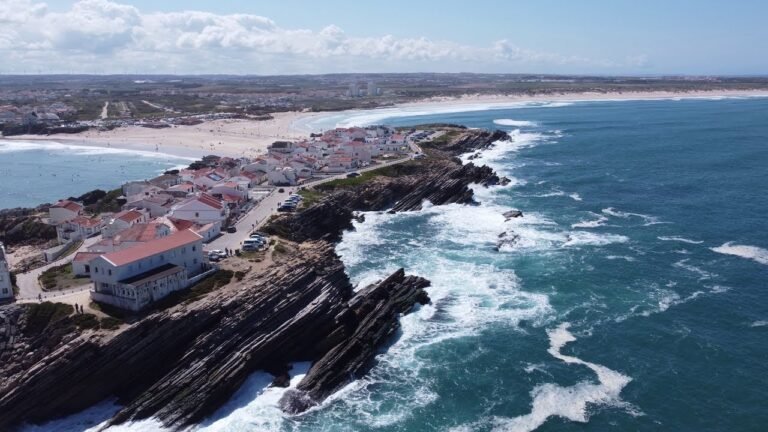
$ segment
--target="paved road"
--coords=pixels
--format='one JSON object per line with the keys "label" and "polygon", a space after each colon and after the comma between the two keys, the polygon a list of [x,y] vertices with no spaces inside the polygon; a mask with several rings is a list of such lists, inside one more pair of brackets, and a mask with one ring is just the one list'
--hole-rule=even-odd
{"label": "paved road", "polygon": [[41,267],[25,273],[20,273],[16,274],[17,282],[19,293],[16,300],[37,300],[41,294],[44,299],[63,296],[76,292],[87,291],[90,287],[90,283],[84,284],[83,286],[63,291],[46,292],[42,290],[38,280],[39,276],[47,269],[71,262],[77,252],[85,251],[88,247],[102,240],[100,235],[85,240],[79,249],[75,252],[70,254],[65,257]]}
{"label": "paved road", "polygon": [[[205,250],[241,249],[242,242],[247,239],[252,231],[261,227],[267,220],[272,215],[277,213],[278,203],[284,201],[291,193],[295,193],[301,187],[311,187],[338,179],[346,178],[348,173],[343,173],[338,175],[312,181],[299,186],[283,187],[284,192],[278,192],[279,188],[273,189],[271,193],[251,209],[248,214],[235,225],[237,229],[237,233],[223,233],[222,236],[207,244]],[[405,162],[412,159],[411,156],[363,168],[355,172],[364,172]]]}

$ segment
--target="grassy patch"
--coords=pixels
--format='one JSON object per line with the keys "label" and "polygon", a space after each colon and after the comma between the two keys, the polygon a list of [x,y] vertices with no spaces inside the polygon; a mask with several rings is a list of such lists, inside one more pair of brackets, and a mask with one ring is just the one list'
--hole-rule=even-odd
{"label": "grassy patch", "polygon": [[284,254],[289,252],[288,248],[286,246],[279,242],[277,242],[274,246],[274,253],[277,254]]}
{"label": "grassy patch", "polygon": [[420,164],[416,161],[409,161],[399,164],[390,165],[361,173],[359,176],[355,177],[339,179],[335,180],[315,186],[315,189],[323,191],[332,190],[339,188],[352,187],[359,186],[379,177],[396,177],[413,173]]}
{"label": "grassy patch", "polygon": [[107,330],[115,330],[119,328],[124,322],[114,317],[105,317],[100,320],[100,328]]}
{"label": "grassy patch", "polygon": [[465,131],[457,130],[452,131],[447,131],[443,134],[431,140],[419,144],[423,147],[439,147],[444,146],[449,144],[461,135]]}
{"label": "grassy patch", "polygon": [[37,304],[29,304],[24,329],[24,333],[28,335],[33,335],[42,333],[48,326],[65,318],[74,312],[74,308],[70,305],[61,303],[44,302]]}
{"label": "grassy patch", "polygon": [[77,327],[81,329],[97,329],[100,327],[100,323],[98,319],[95,315],[91,314],[76,314],[71,318]]}
{"label": "grassy patch", "polygon": [[39,278],[40,283],[45,291],[62,290],[81,285],[85,279],[75,277],[72,271],[72,264],[63,264],[65,265],[56,266],[44,271]]}
{"label": "grassy patch", "polygon": [[304,207],[308,207],[320,201],[325,195],[325,194],[319,191],[312,189],[303,189],[298,191],[298,193],[303,199],[302,204]]}

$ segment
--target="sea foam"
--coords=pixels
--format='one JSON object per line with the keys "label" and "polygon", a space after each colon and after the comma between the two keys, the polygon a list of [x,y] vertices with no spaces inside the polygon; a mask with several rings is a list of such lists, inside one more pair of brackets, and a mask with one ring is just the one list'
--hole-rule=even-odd
{"label": "sea foam", "polygon": [[536,386],[531,393],[533,399],[531,413],[510,419],[498,417],[494,421],[494,431],[503,432],[513,432],[532,431],[540,427],[551,417],[555,416],[565,418],[571,421],[585,423],[589,420],[588,405],[616,406],[632,411],[631,406],[625,402],[621,400],[620,394],[623,388],[630,382],[631,378],[601,365],[585,361],[573,356],[569,356],[561,353],[562,348],[567,344],[577,339],[569,330],[570,324],[566,322],[553,329],[547,331],[550,343],[548,353],[557,359],[569,364],[575,364],[585,366],[590,369],[597,375],[598,383],[583,381],[568,387],[563,387],[552,383],[548,383]]}
{"label": "sea foam", "polygon": [[532,121],[519,120],[507,119],[495,119],[492,123],[503,126],[524,127],[533,127],[537,126],[537,123]]}
{"label": "sea foam", "polygon": [[732,242],[728,242],[718,247],[711,248],[712,251],[722,254],[737,256],[753,260],[764,265],[768,265],[768,250],[759,247],[747,245],[740,245]]}

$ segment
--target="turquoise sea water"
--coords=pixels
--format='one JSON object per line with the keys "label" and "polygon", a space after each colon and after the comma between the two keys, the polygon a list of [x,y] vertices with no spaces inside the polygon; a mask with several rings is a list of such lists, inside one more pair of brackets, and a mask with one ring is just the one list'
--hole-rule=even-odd
{"label": "turquoise sea water", "polygon": [[[353,280],[361,285],[384,276],[399,267],[430,279],[432,304],[402,318],[402,330],[367,377],[352,384],[321,407],[299,417],[283,417],[275,407],[282,389],[265,389],[266,375],[255,374],[227,407],[200,429],[214,431],[649,431],[764,431],[768,425],[768,99],[564,103],[376,120],[403,125],[437,121],[508,130],[513,138],[482,154],[481,160],[514,180],[508,187],[476,188],[478,206],[427,206],[422,211],[402,214],[370,213],[337,247]],[[516,243],[494,250],[500,233],[519,236]],[[87,414],[55,426],[83,430]],[[151,420],[119,429],[135,431],[157,430]],[[504,221],[503,211],[521,209],[525,217]],[[92,421],[99,421],[99,408],[92,410]]]}
{"label": "turquoise sea water", "polygon": [[20,207],[34,207],[43,203],[49,203],[72,196],[76,197],[86,192],[99,188],[105,190],[115,189],[126,181],[152,178],[173,167],[189,165],[190,159],[152,152],[131,151],[112,148],[101,148],[61,144],[53,142],[32,142],[0,140],[0,209]]}

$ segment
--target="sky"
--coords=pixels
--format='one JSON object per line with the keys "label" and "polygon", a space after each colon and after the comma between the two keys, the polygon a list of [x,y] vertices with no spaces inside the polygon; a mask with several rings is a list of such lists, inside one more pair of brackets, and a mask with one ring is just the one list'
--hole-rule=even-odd
{"label": "sky", "polygon": [[0,0],[0,73],[257,74],[306,74],[352,72],[463,72],[622,75],[768,75],[768,0],[582,0],[461,0],[390,0],[386,1],[322,0],[241,1],[163,0],[88,0],[72,1]]}

